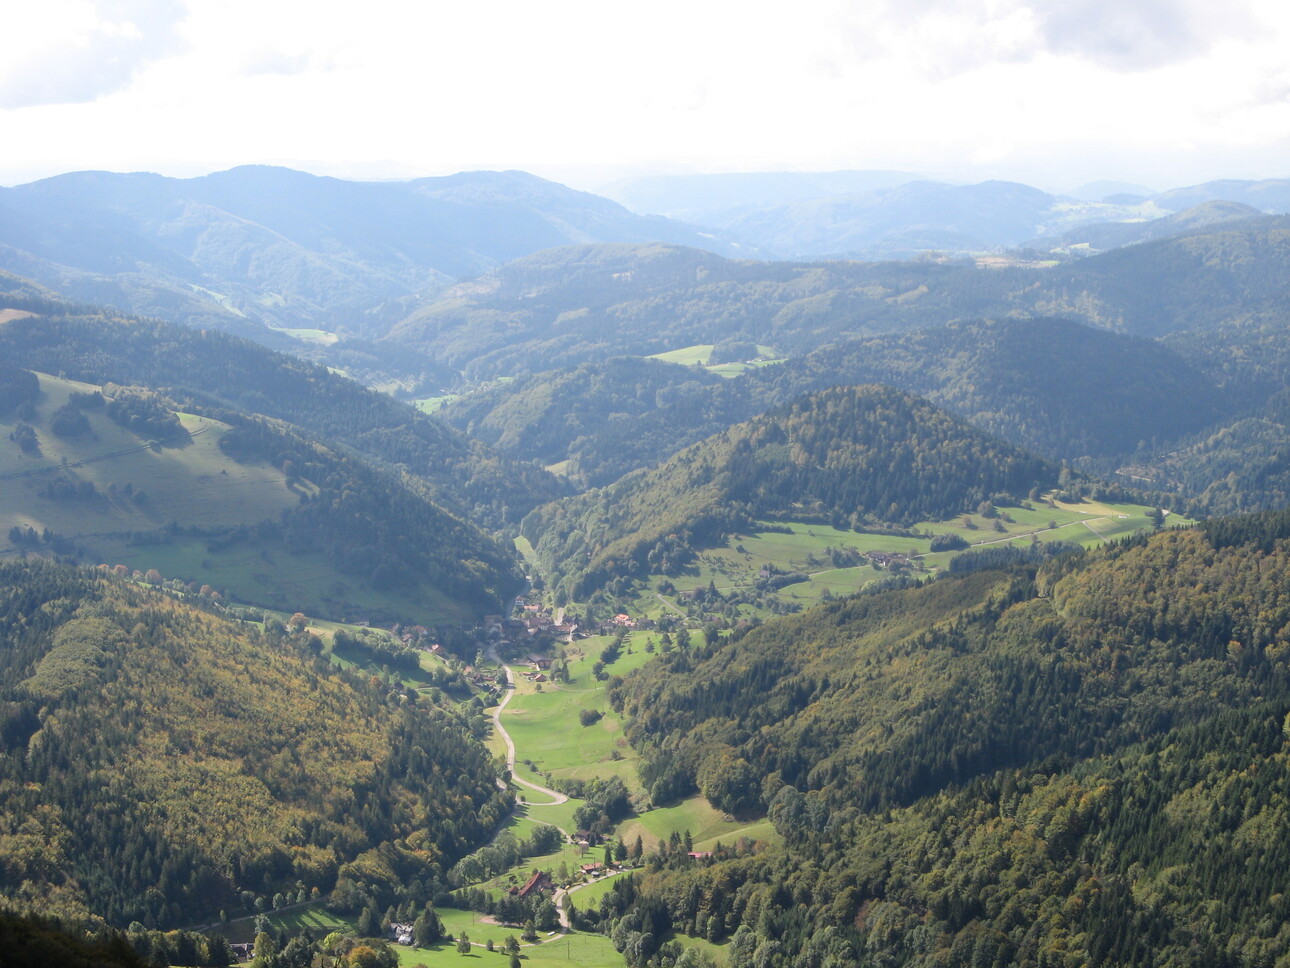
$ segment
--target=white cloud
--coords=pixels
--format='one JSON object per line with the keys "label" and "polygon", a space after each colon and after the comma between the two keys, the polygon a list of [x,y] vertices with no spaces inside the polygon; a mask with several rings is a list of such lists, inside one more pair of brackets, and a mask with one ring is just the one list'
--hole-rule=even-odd
{"label": "white cloud", "polygon": [[0,62],[0,108],[8,109],[44,105],[92,101],[125,87],[144,66],[160,58],[178,53],[184,46],[177,29],[186,12],[180,0],[44,0],[40,3],[23,4],[6,13],[7,52]]}
{"label": "white cloud", "polygon": [[46,161],[60,168],[149,168],[188,173],[246,162],[290,163],[336,172],[439,173],[473,167],[553,169],[660,166],[715,170],[872,167],[946,171],[972,166],[1007,175],[1082,165],[1093,175],[1159,181],[1226,164],[1273,163],[1287,143],[1285,50],[1290,48],[1290,6],[1267,0],[1211,7],[1188,0],[1069,0],[1061,7],[1044,0],[801,0],[791,7],[765,0],[661,0],[635,7],[582,0],[487,0],[472,4],[266,0],[190,0],[187,17],[172,4],[134,2],[131,17],[100,4],[59,0],[62,16],[38,14],[24,33],[30,63],[58,64],[43,89],[27,85],[16,99],[12,69],[0,84],[1,106],[30,105],[1,113],[9,157],[0,159],[0,181]]}

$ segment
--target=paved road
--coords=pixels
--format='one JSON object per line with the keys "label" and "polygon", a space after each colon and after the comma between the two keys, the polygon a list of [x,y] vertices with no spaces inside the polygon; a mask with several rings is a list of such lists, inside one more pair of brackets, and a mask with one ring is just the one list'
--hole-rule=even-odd
{"label": "paved road", "polygon": [[[534,806],[551,806],[568,802],[568,796],[550,788],[531,782],[518,776],[515,771],[516,759],[516,750],[513,740],[502,724],[501,719],[502,713],[514,695],[514,674],[509,665],[503,665],[506,674],[508,686],[501,701],[494,711],[493,716],[495,727],[506,745],[507,753],[507,766],[515,782],[520,785],[551,797],[550,803],[530,804]],[[564,831],[567,838],[569,832]]]}

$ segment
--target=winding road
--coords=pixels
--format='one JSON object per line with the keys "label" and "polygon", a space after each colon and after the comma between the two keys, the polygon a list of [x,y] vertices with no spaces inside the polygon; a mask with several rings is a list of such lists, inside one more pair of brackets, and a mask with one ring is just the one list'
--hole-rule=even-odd
{"label": "winding road", "polygon": [[[505,694],[493,714],[493,719],[497,732],[504,742],[507,750],[507,767],[515,783],[551,797],[551,802],[544,804],[529,804],[533,806],[551,806],[566,803],[570,797],[555,790],[529,781],[518,776],[515,771],[516,759],[516,748],[513,740],[500,721],[502,713],[514,695],[514,675],[510,665],[501,664],[507,676],[507,688]],[[561,828],[567,839],[570,834]],[[505,789],[505,783],[499,782]]]}

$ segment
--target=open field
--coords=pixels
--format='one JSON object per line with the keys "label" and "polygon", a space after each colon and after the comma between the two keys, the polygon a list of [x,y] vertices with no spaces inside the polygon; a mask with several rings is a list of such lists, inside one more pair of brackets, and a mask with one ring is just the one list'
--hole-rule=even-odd
{"label": "open field", "polygon": [[[532,945],[522,943],[520,960],[529,968],[620,968],[623,963],[622,956],[616,952],[610,939],[602,935],[571,931],[566,935],[554,937]],[[400,965],[410,968],[423,964],[427,968],[507,968],[509,957],[501,952],[501,943],[508,934],[519,938],[519,930],[507,927],[498,939],[493,929],[481,924],[478,928],[479,936],[469,925],[464,929],[472,941],[486,942],[492,936],[498,951],[490,952],[482,944],[473,946],[470,954],[460,955],[452,942],[444,942],[431,948],[417,949],[395,946]],[[448,913],[446,909],[439,912],[446,923]]]}
{"label": "open field", "polygon": [[768,822],[758,821],[751,824],[737,820],[716,809],[702,796],[694,796],[676,805],[654,809],[624,822],[618,832],[619,838],[630,845],[639,835],[648,849],[667,839],[674,833],[683,834],[689,830],[695,850],[709,849],[719,840],[728,845],[744,835],[757,839],[778,841],[779,837]]}
{"label": "open field", "polygon": [[653,355],[648,358],[684,365],[700,365],[712,373],[728,378],[737,376],[750,369],[783,362],[774,347],[758,344],[757,349],[760,358],[754,361],[733,362],[709,364],[715,344],[697,344],[691,346]]}
{"label": "open field", "polygon": [[[635,770],[636,752],[625,742],[622,720],[610,709],[602,683],[593,678],[592,667],[612,640],[612,636],[593,636],[566,647],[570,683],[531,683],[517,674],[515,695],[503,714],[504,723],[517,747],[517,773],[541,784],[543,775],[577,779],[621,777],[629,788],[641,793]],[[604,669],[609,675],[623,675],[649,661],[653,654],[645,649],[647,641],[660,639],[659,633],[636,631],[626,637],[620,657]],[[588,726],[582,726],[578,717],[583,710],[600,712],[603,718]],[[524,759],[531,760],[542,773],[534,773],[525,766]],[[494,744],[494,751],[500,753],[503,747]],[[523,796],[536,796],[529,790]]]}
{"label": "open field", "polygon": [[[763,569],[808,577],[779,589],[774,595],[781,601],[808,607],[827,596],[839,597],[855,593],[889,573],[865,559],[855,563],[855,555],[883,552],[907,555],[914,574],[941,572],[960,551],[930,552],[931,534],[957,534],[973,548],[1007,545],[1027,546],[1033,542],[1067,541],[1087,547],[1152,528],[1151,509],[1139,505],[1084,502],[1077,504],[1038,502],[1029,507],[1005,507],[993,518],[974,513],[940,521],[922,521],[912,528],[917,537],[863,533],[798,522],[777,522],[774,530],[731,536],[722,547],[701,550],[694,564],[678,576],[651,575],[631,608],[645,615],[658,616],[670,604],[684,610],[686,594],[711,586],[724,595],[752,595]],[[748,603],[738,606],[742,614],[766,616],[770,611]],[[1171,513],[1166,519],[1166,526],[1187,526],[1194,522]],[[660,598],[655,589],[669,581],[676,592]]]}
{"label": "open field", "polygon": [[280,328],[273,331],[305,343],[323,346],[330,346],[339,341],[339,336],[332,332],[320,329],[302,328]]}
{"label": "open field", "polygon": [[685,365],[701,365],[706,366],[713,350],[715,344],[699,344],[652,355],[649,358]]}
{"label": "open field", "polygon": [[[306,929],[340,930],[350,932],[356,931],[356,921],[330,912],[321,902],[314,902],[277,911],[270,911],[265,913],[272,925],[294,932]],[[230,921],[221,931],[231,943],[248,943],[254,941],[254,917],[243,917]]]}
{"label": "open field", "polygon": [[614,887],[615,882],[630,872],[624,872],[602,878],[594,882],[572,890],[569,895],[571,902],[581,910],[587,910],[599,906],[600,902]]}
{"label": "open field", "polygon": [[417,399],[411,402],[416,408],[428,414],[432,414],[441,408],[459,397],[458,393]]}
{"label": "open field", "polygon": [[[40,375],[41,393],[36,414],[26,422],[37,431],[40,455],[28,455],[8,439],[18,422],[17,418],[0,419],[0,525],[5,532],[16,523],[41,530],[46,526],[68,537],[114,530],[151,530],[172,521],[200,520],[204,527],[232,526],[275,517],[313,491],[307,484],[288,489],[283,471],[266,463],[238,463],[219,450],[219,441],[230,428],[219,421],[187,414],[178,415],[192,438],[181,447],[149,448],[147,440],[111,421],[104,413],[86,413],[91,432],[67,440],[54,435],[48,424],[52,413],[67,402],[71,392],[92,393],[100,387]],[[40,487],[57,478],[94,484],[97,494],[94,498],[58,500],[37,495]],[[114,493],[128,484],[145,492],[143,500]]]}

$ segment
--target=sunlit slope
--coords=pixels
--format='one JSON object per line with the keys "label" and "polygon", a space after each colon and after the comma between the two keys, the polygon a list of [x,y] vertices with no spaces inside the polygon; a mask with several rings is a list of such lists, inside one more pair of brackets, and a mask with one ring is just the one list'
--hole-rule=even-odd
{"label": "sunlit slope", "polygon": [[156,395],[106,386],[107,395],[151,400],[153,425],[128,427],[111,417],[115,400],[98,399],[99,387],[40,374],[37,393],[0,418],[0,539],[12,553],[60,554],[206,585],[241,602],[353,619],[391,616],[422,621],[460,620],[493,607],[519,583],[510,555],[476,528],[434,506],[399,480],[299,437],[284,426],[230,412],[175,413]]}

